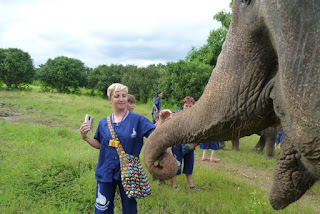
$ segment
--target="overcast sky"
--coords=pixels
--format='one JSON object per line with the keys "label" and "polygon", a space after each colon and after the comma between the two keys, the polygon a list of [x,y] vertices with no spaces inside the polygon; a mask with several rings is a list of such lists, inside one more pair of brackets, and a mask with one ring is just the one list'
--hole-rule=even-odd
{"label": "overcast sky", "polygon": [[229,11],[230,0],[163,0],[159,1],[145,0],[0,0],[0,48],[7,48],[12,47],[22,49],[30,54],[35,66],[46,63],[49,58],[53,59],[58,56],[65,56],[81,60],[86,66],[94,68],[103,64],[133,64],[139,66],[177,61],[180,59],[184,59],[193,46],[198,48],[205,44],[211,30],[220,27],[219,23],[213,20],[213,15],[222,10]]}

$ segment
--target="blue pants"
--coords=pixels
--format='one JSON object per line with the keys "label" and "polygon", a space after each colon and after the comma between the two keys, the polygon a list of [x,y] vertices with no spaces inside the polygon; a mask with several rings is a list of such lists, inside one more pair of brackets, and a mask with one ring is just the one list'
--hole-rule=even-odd
{"label": "blue pants", "polygon": [[[183,173],[187,175],[191,175],[193,171],[194,163],[194,151],[188,153],[184,155],[183,156],[182,149],[182,148],[179,144],[179,146],[173,146],[172,149],[173,154],[175,157],[181,164],[182,166],[182,159],[183,161]],[[181,173],[181,167],[179,167],[177,174],[178,175],[182,174]]]}
{"label": "blue pants", "polygon": [[97,181],[96,196],[95,209],[95,213],[98,214],[113,214],[114,210],[114,203],[115,191],[117,184],[119,187],[121,200],[122,202],[122,213],[125,214],[136,214],[137,212],[137,204],[136,199],[132,198],[128,198],[126,194],[120,181],[113,180],[113,182],[107,183],[105,183]]}
{"label": "blue pants", "polygon": [[275,144],[280,144],[282,141],[284,136],[284,132],[282,128],[278,133],[277,138],[276,136]]}
{"label": "blue pants", "polygon": [[215,142],[207,143],[200,143],[200,149],[207,149],[218,150],[220,149],[219,145],[219,141],[213,141]]}

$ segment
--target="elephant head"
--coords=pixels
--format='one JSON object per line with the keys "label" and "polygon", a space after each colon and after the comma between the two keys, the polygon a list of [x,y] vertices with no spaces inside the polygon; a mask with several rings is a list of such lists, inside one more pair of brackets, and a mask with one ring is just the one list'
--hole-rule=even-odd
{"label": "elephant head", "polygon": [[320,143],[319,139],[320,127],[320,72],[319,68],[320,58],[320,0],[315,0],[233,0],[232,19],[229,31],[216,65],[201,97],[190,110],[164,123],[153,132],[149,138],[144,150],[144,162],[152,175],[165,179],[172,177],[175,172],[172,157],[164,152],[168,147],[193,142],[204,142],[229,140],[252,134],[273,125],[281,123],[284,130],[285,136],[276,163],[273,186],[269,198],[273,209],[282,209],[300,198],[320,177]]}

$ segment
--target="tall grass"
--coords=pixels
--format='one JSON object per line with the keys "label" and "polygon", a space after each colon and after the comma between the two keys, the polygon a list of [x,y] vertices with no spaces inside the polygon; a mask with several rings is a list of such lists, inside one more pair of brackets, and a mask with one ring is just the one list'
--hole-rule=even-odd
{"label": "tall grass", "polygon": [[[83,120],[86,113],[93,115],[96,127],[99,119],[108,115],[112,112],[111,106],[107,100],[100,97],[83,96],[52,93],[41,93],[33,90],[24,92],[16,91],[0,91],[0,113],[7,113],[11,116],[4,118],[0,118],[0,213],[94,213],[94,208],[96,183],[94,178],[95,168],[99,151],[91,147],[81,139],[78,129]],[[177,177],[179,189],[172,189],[169,180],[164,184],[159,184],[151,179],[152,195],[144,199],[138,200],[138,207],[139,213],[155,213],[159,214],[176,213],[288,213],[320,213],[319,206],[311,206],[316,204],[320,194],[319,184],[307,193],[309,200],[301,200],[280,211],[274,211],[268,203],[268,192],[253,176],[256,172],[265,173],[266,177],[272,177],[273,167],[276,161],[263,159],[260,154],[250,152],[257,141],[258,135],[242,138],[240,144],[241,152],[230,151],[231,146],[228,142],[226,149],[216,152],[222,162],[218,164],[203,163],[199,160],[201,156],[201,149],[196,149],[196,160],[193,177],[194,183],[199,187],[200,191],[190,190],[187,186],[185,176],[181,175]],[[135,111],[150,118],[152,103],[144,105],[137,105]],[[121,213],[121,201],[116,199],[115,213]]]}

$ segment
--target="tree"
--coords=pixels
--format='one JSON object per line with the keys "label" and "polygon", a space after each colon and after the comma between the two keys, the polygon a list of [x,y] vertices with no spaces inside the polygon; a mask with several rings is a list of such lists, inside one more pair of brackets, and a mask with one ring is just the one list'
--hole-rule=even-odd
{"label": "tree", "polygon": [[124,84],[129,87],[129,93],[135,96],[136,100],[140,101],[141,102],[146,103],[150,97],[153,97],[157,90],[158,85],[159,71],[159,66],[161,67],[162,65],[154,66],[156,65],[150,65],[147,67],[132,69],[127,69],[122,78],[121,81]]}
{"label": "tree", "polygon": [[35,71],[33,63],[33,61],[28,53],[16,48],[10,48],[6,49],[0,49],[0,77],[2,81],[6,84],[8,88],[13,87],[11,86],[17,87],[22,84],[27,84],[32,83],[34,77]]}
{"label": "tree", "polygon": [[[186,58],[186,61],[198,61],[202,63],[208,64],[212,66],[216,66],[217,59],[222,49],[222,44],[224,43],[231,20],[231,15],[233,15],[229,12],[221,11],[214,15],[213,19],[218,21],[223,25],[219,28],[211,31],[209,36],[207,40],[207,43],[198,49],[194,47],[193,46],[191,50],[188,54]],[[231,1],[230,6],[231,7],[232,6],[232,2]]]}
{"label": "tree", "polygon": [[88,75],[88,79],[87,88],[94,89],[100,90],[99,89],[98,84],[100,83],[98,82],[102,79],[102,75],[105,69],[106,71],[108,67],[107,65],[101,65],[91,71]]}
{"label": "tree", "polygon": [[161,77],[159,81],[159,88],[163,91],[165,100],[172,105],[176,104],[180,104],[182,100],[185,96],[193,96],[196,100],[199,99],[210,76],[212,71],[212,66],[196,61],[192,62],[188,62],[181,60],[177,62],[169,62],[166,67],[161,73]]}
{"label": "tree", "polygon": [[54,59],[49,59],[45,64],[40,66],[40,79],[46,87],[49,87],[57,90],[58,92],[67,93],[71,92],[71,89],[74,93],[79,87],[87,86],[87,74],[86,76],[87,69],[84,64],[84,63],[77,59],[70,58],[63,56],[61,56]]}
{"label": "tree", "polygon": [[89,73],[88,78],[88,88],[95,89],[105,93],[105,91],[111,84],[116,83],[120,83],[123,75],[129,67],[131,67],[136,70],[136,66],[131,65],[127,65],[127,66],[111,64],[110,66],[106,65],[101,65],[94,69],[93,70],[93,71]]}

